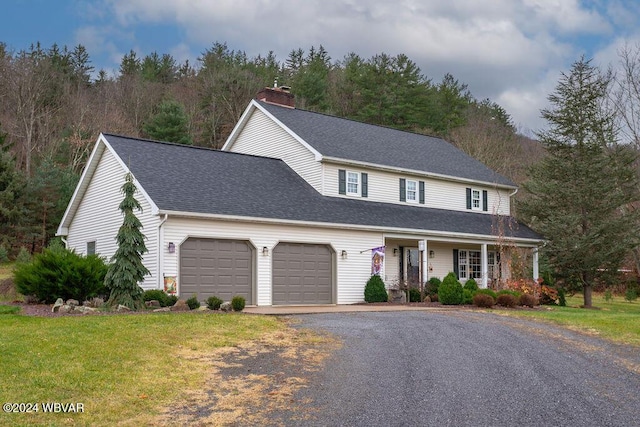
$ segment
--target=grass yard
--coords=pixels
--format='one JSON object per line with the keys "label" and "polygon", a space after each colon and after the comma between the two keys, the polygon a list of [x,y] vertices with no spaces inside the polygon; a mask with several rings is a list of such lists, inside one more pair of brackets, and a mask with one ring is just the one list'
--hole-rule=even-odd
{"label": "grass yard", "polygon": [[547,321],[561,325],[570,329],[598,335],[606,339],[616,342],[640,347],[640,300],[632,302],[625,301],[623,296],[614,296],[610,302],[605,301],[604,295],[594,294],[593,299],[593,305],[598,309],[582,309],[583,299],[581,295],[577,295],[567,298],[567,307],[549,306],[541,306],[541,310],[529,311],[502,311],[508,315]]}
{"label": "grass yard", "polygon": [[41,407],[39,413],[0,413],[0,425],[155,425],[163,410],[180,401],[186,391],[203,388],[215,351],[225,346],[233,346],[269,335],[279,334],[288,329],[285,323],[273,317],[235,314],[187,313],[130,315],[76,316],[45,318],[11,314],[7,306],[0,306],[0,329],[2,336],[0,343],[0,402],[31,403],[54,402],[83,404],[85,413],[43,413]]}

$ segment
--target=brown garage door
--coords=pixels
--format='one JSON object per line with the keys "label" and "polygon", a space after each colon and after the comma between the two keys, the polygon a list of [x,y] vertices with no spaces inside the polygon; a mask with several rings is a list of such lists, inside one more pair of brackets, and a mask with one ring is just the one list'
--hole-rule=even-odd
{"label": "brown garage door", "polygon": [[273,249],[273,305],[303,304],[331,304],[333,300],[332,261],[333,253],[327,245],[319,245],[295,243],[280,243]]}
{"label": "brown garage door", "polygon": [[195,293],[201,302],[212,296],[216,296],[226,301],[230,301],[233,296],[238,295],[245,297],[247,304],[253,304],[252,292],[253,274],[253,250],[251,245],[245,241],[218,239],[196,238],[189,238],[180,246],[180,277],[179,284],[181,298],[189,298]]}

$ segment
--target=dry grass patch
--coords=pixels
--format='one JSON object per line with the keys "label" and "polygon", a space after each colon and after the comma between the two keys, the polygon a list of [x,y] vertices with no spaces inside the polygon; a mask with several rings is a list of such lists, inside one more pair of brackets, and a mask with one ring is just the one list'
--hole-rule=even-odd
{"label": "dry grass patch", "polygon": [[279,416],[283,413],[299,413],[299,422],[313,415],[307,406],[310,402],[295,399],[296,392],[307,385],[309,372],[320,370],[326,357],[341,344],[329,335],[321,335],[302,329],[287,328],[266,334],[257,340],[241,344],[235,347],[222,349],[214,354],[184,349],[180,356],[208,364],[208,374],[203,387],[186,393],[177,405],[167,409],[154,423],[164,425],[211,425],[215,426],[236,425],[278,425],[282,423]]}

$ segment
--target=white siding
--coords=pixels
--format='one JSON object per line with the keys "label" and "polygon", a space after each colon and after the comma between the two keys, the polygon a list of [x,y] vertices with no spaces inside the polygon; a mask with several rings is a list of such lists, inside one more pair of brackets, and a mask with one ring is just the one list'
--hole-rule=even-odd
{"label": "white siding", "polygon": [[[117,248],[116,237],[118,230],[122,224],[123,218],[118,207],[123,198],[120,191],[126,173],[109,150],[104,150],[95,172],[69,227],[67,239],[69,248],[73,249],[80,254],[86,254],[87,242],[96,241],[96,253],[106,258],[107,262],[111,259]],[[143,225],[142,231],[147,238],[146,245],[150,251],[143,256],[143,263],[151,273],[140,285],[145,289],[154,289],[158,287],[157,274],[157,232],[158,218],[151,214],[151,207],[139,191],[136,196],[144,211],[135,213]]]}
{"label": "white siding", "polygon": [[322,192],[322,165],[315,159],[315,155],[258,109],[255,109],[248,118],[247,123],[229,150],[235,152],[281,159],[319,192]]}
{"label": "white siding", "polygon": [[[382,234],[378,233],[269,224],[252,224],[244,222],[233,222],[198,219],[169,218],[163,226],[164,242],[175,242],[177,251],[171,255],[163,249],[164,269],[160,275],[177,276],[179,289],[179,274],[180,244],[189,237],[201,237],[249,240],[256,249],[256,257],[257,305],[271,305],[272,261],[273,248],[280,242],[294,242],[324,244],[329,244],[335,252],[337,285],[337,304],[347,304],[361,302],[364,298],[364,287],[371,274],[371,252],[367,249],[382,246]],[[265,245],[269,250],[269,256],[262,255],[262,249]],[[344,249],[347,253],[347,258],[343,259],[341,254]],[[161,243],[163,248],[168,244]]]}
{"label": "white siding", "polygon": [[[488,214],[510,214],[510,203],[509,192],[505,190],[499,190],[490,186],[474,186],[467,184],[390,172],[325,163],[324,168],[324,194],[328,196],[355,198],[361,198],[360,196],[344,195],[339,194],[338,170],[343,169],[355,172],[368,173],[368,196],[365,200],[380,202],[462,211],[466,211],[466,188],[470,187],[488,191]],[[408,179],[425,182],[425,204],[400,202],[399,183],[400,178]]]}

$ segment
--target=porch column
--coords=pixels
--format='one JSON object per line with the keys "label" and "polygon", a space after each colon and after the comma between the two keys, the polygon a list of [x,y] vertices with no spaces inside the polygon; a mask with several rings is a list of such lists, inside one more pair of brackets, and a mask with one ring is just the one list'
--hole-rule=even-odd
{"label": "porch column", "polygon": [[481,288],[488,288],[488,257],[487,244],[485,243],[481,245]]}
{"label": "porch column", "polygon": [[428,244],[426,239],[425,239],[420,242],[420,246],[423,248],[422,252],[421,267],[422,275],[421,273],[422,287],[428,280]]}
{"label": "porch column", "polygon": [[533,251],[533,280],[536,281],[539,277],[539,255],[538,248],[534,248]]}

